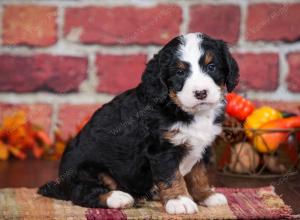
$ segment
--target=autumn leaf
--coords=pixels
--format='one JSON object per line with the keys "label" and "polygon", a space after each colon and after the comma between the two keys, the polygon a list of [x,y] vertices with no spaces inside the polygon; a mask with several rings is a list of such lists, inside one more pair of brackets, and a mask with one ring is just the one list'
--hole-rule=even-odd
{"label": "autumn leaf", "polygon": [[51,145],[52,143],[51,139],[50,138],[47,133],[41,130],[39,132],[38,130],[35,134],[36,137],[40,140],[46,145]]}
{"label": "autumn leaf", "polygon": [[19,159],[23,159],[22,160],[26,159],[27,155],[23,152],[17,147],[12,147],[12,145],[9,149],[9,150],[13,155]]}
{"label": "autumn leaf", "polygon": [[26,124],[26,116],[25,112],[21,111],[19,111],[14,114],[14,115],[9,117],[5,117],[2,124],[1,129],[2,130],[6,131],[10,133],[13,132],[20,127],[25,124]]}
{"label": "autumn leaf", "polygon": [[36,145],[34,145],[33,148],[33,153],[35,157],[39,159],[39,157],[40,159],[44,151],[41,147],[39,147]]}
{"label": "autumn leaf", "polygon": [[[47,133],[39,126],[30,122],[26,116],[26,113],[23,111],[19,111],[11,115],[5,117],[0,127],[0,160],[7,160],[10,154],[11,155],[19,159],[24,159],[28,157],[27,153],[32,152],[32,155],[36,158],[57,159],[61,158],[66,146],[70,139],[64,139],[60,132],[56,131],[54,136],[54,140],[52,141]],[[87,122],[91,118],[88,115],[77,127],[78,130],[83,129],[82,128]]]}
{"label": "autumn leaf", "polygon": [[0,142],[0,160],[7,160],[9,156],[8,146],[1,141]]}

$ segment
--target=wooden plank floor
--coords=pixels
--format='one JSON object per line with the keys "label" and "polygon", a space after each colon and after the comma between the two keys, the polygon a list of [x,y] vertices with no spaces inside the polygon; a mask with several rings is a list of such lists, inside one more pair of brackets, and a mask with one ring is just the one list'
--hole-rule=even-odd
{"label": "wooden plank floor", "polygon": [[[7,187],[37,187],[43,184],[47,181],[56,179],[59,162],[55,161],[35,160],[31,160],[21,161],[14,160],[10,161],[6,161],[0,162],[0,188]],[[282,196],[286,204],[290,205],[294,211],[294,214],[300,214],[300,175],[278,178],[280,179],[255,179],[231,177],[218,175],[213,169],[209,169],[209,174],[211,182],[214,186],[225,187],[258,187],[267,186],[272,183],[275,187],[277,193]]]}

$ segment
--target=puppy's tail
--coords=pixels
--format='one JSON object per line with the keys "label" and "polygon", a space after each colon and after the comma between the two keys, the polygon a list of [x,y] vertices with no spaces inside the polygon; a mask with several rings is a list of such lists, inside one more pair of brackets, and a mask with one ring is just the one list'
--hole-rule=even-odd
{"label": "puppy's tail", "polygon": [[51,181],[47,183],[40,187],[39,188],[37,192],[38,192],[38,194],[45,196],[62,200],[69,200],[70,195],[70,191],[71,186],[69,186],[70,188],[66,188],[64,182],[55,181]]}

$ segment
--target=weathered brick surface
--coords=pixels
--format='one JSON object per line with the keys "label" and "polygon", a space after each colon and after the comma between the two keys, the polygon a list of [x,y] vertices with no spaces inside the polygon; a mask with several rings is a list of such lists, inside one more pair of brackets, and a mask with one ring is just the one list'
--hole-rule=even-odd
{"label": "weathered brick surface", "polygon": [[3,43],[9,45],[15,45],[24,44],[36,46],[47,46],[55,43],[57,39],[56,28],[56,18],[57,14],[56,7],[48,6],[26,5],[9,5],[4,7],[3,20]]}
{"label": "weathered brick surface", "polygon": [[0,55],[0,91],[26,92],[41,91],[51,91],[59,93],[71,92],[72,91],[77,91],[80,84],[87,76],[87,60],[84,58],[60,56],[44,55],[28,56],[22,56]]}
{"label": "weathered brick surface", "polygon": [[2,121],[4,117],[11,116],[16,113],[16,112],[21,111],[25,112],[28,120],[29,121],[43,128],[48,132],[50,131],[51,121],[52,112],[52,108],[50,105],[46,104],[14,104],[0,103],[0,122]]}
{"label": "weathered brick surface", "polygon": [[296,52],[298,53],[291,53],[288,55],[289,73],[287,78],[288,86],[289,90],[293,92],[300,92],[300,52]]}
{"label": "weathered brick surface", "polygon": [[263,53],[259,54],[247,53],[234,54],[239,66],[240,70],[240,80],[239,89],[243,90],[246,89],[266,91],[271,91],[275,90],[278,86],[279,68],[279,58],[277,54],[273,53]]}
{"label": "weathered brick surface", "polygon": [[[74,101],[78,104],[66,104],[73,102],[66,93],[80,93],[86,90],[96,98],[101,93],[116,95],[137,85],[145,68],[147,55],[156,52],[155,45],[162,46],[175,36],[189,32],[203,32],[213,37],[222,39],[237,46],[235,56],[239,64],[241,76],[238,91],[259,91],[261,98],[267,99],[269,93],[276,90],[281,82],[278,78],[286,73],[285,62],[289,65],[283,88],[287,87],[283,94],[279,94],[278,102],[263,102],[282,110],[289,110],[299,113],[297,97],[300,93],[300,50],[297,42],[300,38],[300,2],[281,3],[262,0],[257,3],[246,0],[246,19],[241,19],[241,2],[226,2],[220,3],[161,0],[150,2],[138,1],[137,4],[111,1],[107,4],[103,2],[99,5],[82,0],[82,5],[75,1],[64,0],[39,3],[35,0],[28,3],[21,1],[9,2],[0,0],[1,15],[0,46],[0,122],[3,114],[8,114],[18,109],[25,109],[33,120],[49,130],[51,121],[52,105],[35,103],[37,96],[34,92],[40,92],[59,94],[59,101],[66,100],[59,107],[59,127],[65,137],[76,133],[76,126],[80,124],[86,116],[98,108],[97,104],[86,104],[80,99]],[[23,94],[27,93],[25,99],[36,104],[7,104],[7,93],[11,93],[13,99],[24,103]],[[279,60],[279,55],[277,51],[288,55]],[[290,98],[292,102],[284,102],[285,95]],[[100,81],[91,83],[89,79],[96,78]],[[240,39],[244,32],[245,38]]]}
{"label": "weathered brick surface", "polygon": [[59,120],[58,129],[59,129],[61,133],[63,138],[67,138],[71,136],[74,136],[78,131],[78,127],[85,122],[85,120],[91,116],[97,109],[101,107],[101,105],[99,104],[81,104],[75,105],[69,104],[65,104],[61,106],[60,105],[58,118]]}
{"label": "weathered brick surface", "polygon": [[240,23],[240,7],[233,5],[200,5],[196,6],[191,6],[189,30],[191,32],[202,32],[217,38],[219,38],[231,43],[236,43],[238,39],[239,35],[240,27],[239,29]]}
{"label": "weathered brick surface", "polygon": [[98,71],[98,75],[100,79],[100,82],[98,88],[98,92],[104,92],[114,94],[122,92],[137,85],[140,81],[141,76],[145,68],[146,56],[141,54],[136,55],[126,55],[122,56],[110,55],[98,55],[96,62]]}
{"label": "weathered brick surface", "polygon": [[250,5],[248,9],[248,13],[246,35],[247,39],[252,40],[256,40],[277,41],[279,40],[294,41],[300,38],[300,4],[269,4],[263,3],[261,4],[254,4]]}
{"label": "weathered brick surface", "polygon": [[85,43],[114,44],[161,44],[165,43],[173,37],[179,34],[179,27],[182,19],[181,10],[178,6],[172,5],[159,5],[159,6],[147,8],[126,6],[107,8],[109,7],[94,7],[72,8],[67,9],[65,15],[65,26],[64,31],[67,38],[74,41],[79,41]]}

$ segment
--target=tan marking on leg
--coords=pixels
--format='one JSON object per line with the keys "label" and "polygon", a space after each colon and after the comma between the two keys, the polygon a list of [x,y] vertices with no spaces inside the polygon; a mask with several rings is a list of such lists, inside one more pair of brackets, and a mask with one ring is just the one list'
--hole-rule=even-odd
{"label": "tan marking on leg", "polygon": [[104,173],[100,173],[98,176],[98,177],[102,182],[104,186],[111,190],[116,190],[117,188],[117,184],[115,180],[108,174]]}
{"label": "tan marking on leg", "polygon": [[99,195],[99,200],[100,204],[106,207],[107,207],[107,199],[111,196],[112,192],[113,191],[103,194]]}
{"label": "tan marking on leg", "polygon": [[198,202],[202,201],[207,198],[214,193],[214,192],[209,185],[205,167],[201,162],[197,162],[192,169],[184,178],[186,182],[187,188],[191,196],[193,197],[194,201]]}
{"label": "tan marking on leg", "polygon": [[180,173],[179,171],[176,171],[174,179],[171,180],[170,183],[161,182],[157,184],[161,201],[165,204],[168,200],[178,198],[178,196],[185,196],[190,197],[190,196],[186,187],[186,185],[185,181],[183,177]]}

